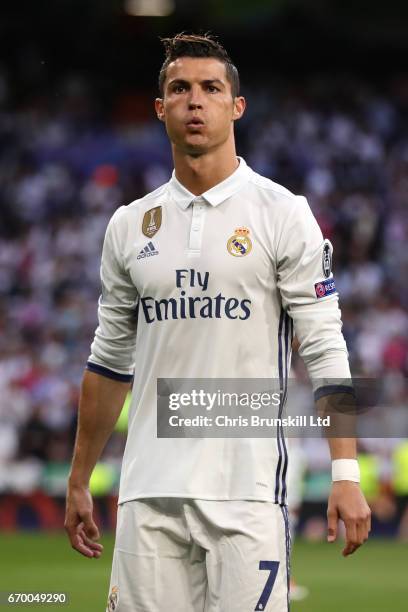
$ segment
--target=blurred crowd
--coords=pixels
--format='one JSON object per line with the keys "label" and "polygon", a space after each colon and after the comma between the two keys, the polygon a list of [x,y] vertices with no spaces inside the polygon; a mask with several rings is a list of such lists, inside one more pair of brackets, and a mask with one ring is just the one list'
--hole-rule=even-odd
{"label": "blurred crowd", "polygon": [[[67,78],[57,93],[41,94],[12,112],[7,103],[7,80],[0,75],[0,492],[32,490],[46,481],[45,467],[69,464],[75,428],[79,384],[96,324],[100,253],[105,229],[112,212],[120,205],[129,203],[168,180],[172,166],[170,151],[163,127],[148,112],[149,96],[136,95],[119,98],[107,114],[88,82],[80,77]],[[334,273],[341,300],[345,334],[354,375],[384,379],[387,406],[405,409],[408,399],[406,378],[408,367],[408,202],[408,83],[402,81],[383,91],[358,79],[331,80],[327,77],[298,87],[280,82],[269,90],[261,81],[247,86],[248,112],[237,128],[238,151],[254,169],[295,192],[305,194],[324,233],[334,244]],[[382,457],[378,480],[392,483],[392,459],[398,440],[362,441],[362,449]],[[123,433],[115,432],[104,457],[118,462],[123,445]]]}

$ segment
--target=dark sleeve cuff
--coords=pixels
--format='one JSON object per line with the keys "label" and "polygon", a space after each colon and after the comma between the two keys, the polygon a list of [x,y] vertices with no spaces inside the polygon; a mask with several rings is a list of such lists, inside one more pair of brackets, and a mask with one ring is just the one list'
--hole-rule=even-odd
{"label": "dark sleeve cuff", "polygon": [[130,374],[124,374],[118,373],[105,367],[95,363],[88,361],[86,365],[86,369],[97,374],[104,376],[108,378],[122,382],[132,382],[134,376]]}
{"label": "dark sleeve cuff", "polygon": [[352,386],[344,385],[326,385],[317,389],[314,393],[314,400],[317,401],[323,397],[330,395],[347,393],[351,395],[355,398],[356,396],[354,388]]}

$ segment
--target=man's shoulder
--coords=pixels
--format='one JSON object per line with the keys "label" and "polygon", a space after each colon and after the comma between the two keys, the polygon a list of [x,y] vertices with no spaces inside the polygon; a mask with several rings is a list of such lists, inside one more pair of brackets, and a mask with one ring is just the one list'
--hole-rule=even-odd
{"label": "man's shoulder", "polygon": [[145,212],[160,205],[164,202],[163,198],[165,197],[167,189],[168,183],[165,183],[153,191],[147,194],[146,195],[116,209],[111,219],[112,222],[116,224],[125,222],[134,217],[139,215],[141,212]]}
{"label": "man's shoulder", "polygon": [[250,177],[250,183],[251,187],[260,192],[261,195],[273,204],[278,204],[280,208],[287,211],[300,203],[305,201],[305,197],[295,194],[285,187],[264,176],[252,171]]}
{"label": "man's shoulder", "polygon": [[165,195],[168,187],[168,183],[165,183],[153,191],[148,193],[144,196],[133,201],[123,207],[127,210],[139,210],[143,208],[150,207],[154,207]]}
{"label": "man's shoulder", "polygon": [[273,195],[290,199],[296,199],[297,197],[295,194],[285,187],[258,173],[252,170],[250,180],[251,184],[262,190],[269,192]]}

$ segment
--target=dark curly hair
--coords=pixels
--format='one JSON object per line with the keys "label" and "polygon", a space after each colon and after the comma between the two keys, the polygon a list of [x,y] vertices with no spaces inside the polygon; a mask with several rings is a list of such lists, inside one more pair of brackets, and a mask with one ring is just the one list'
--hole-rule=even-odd
{"label": "dark curly hair", "polygon": [[225,64],[226,70],[226,76],[231,86],[232,94],[233,98],[239,95],[240,85],[238,71],[224,48],[212,35],[208,34],[202,35],[180,33],[171,38],[160,38],[165,48],[165,59],[159,74],[159,90],[162,97],[164,93],[164,84],[166,77],[167,68],[170,63],[181,57],[212,58],[216,58]]}

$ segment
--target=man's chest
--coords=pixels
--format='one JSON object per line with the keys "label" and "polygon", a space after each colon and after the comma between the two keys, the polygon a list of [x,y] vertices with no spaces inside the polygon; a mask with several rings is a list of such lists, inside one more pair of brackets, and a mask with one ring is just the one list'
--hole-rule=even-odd
{"label": "man's chest", "polygon": [[269,291],[276,283],[275,263],[270,238],[259,211],[249,204],[245,207],[238,202],[231,202],[215,207],[198,199],[185,210],[170,202],[155,205],[141,212],[137,227],[129,232],[125,253],[125,265],[141,297],[151,296],[156,299],[191,296],[216,296],[220,294],[241,300],[247,296]]}

